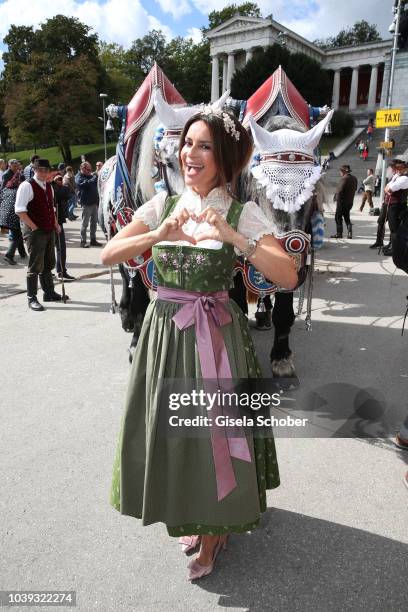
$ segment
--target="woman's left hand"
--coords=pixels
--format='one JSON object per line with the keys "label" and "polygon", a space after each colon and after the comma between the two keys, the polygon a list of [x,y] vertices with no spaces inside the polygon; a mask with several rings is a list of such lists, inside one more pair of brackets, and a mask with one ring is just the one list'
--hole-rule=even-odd
{"label": "woman's left hand", "polygon": [[221,242],[233,244],[234,238],[236,234],[235,230],[230,226],[224,217],[211,207],[207,207],[198,215],[190,215],[197,223],[208,223],[211,227],[194,236],[197,242],[208,239],[219,241]]}

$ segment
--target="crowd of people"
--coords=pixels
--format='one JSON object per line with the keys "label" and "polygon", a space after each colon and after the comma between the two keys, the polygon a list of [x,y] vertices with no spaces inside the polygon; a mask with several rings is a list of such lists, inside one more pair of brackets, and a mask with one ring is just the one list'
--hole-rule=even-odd
{"label": "crowd of people", "polygon": [[[98,161],[94,172],[89,161],[84,161],[75,175],[73,167],[61,162],[56,169],[52,168],[48,160],[33,154],[26,168],[16,159],[10,159],[7,165],[4,160],[0,160],[0,226],[3,231],[8,232],[9,246],[3,257],[5,262],[10,265],[16,265],[15,255],[17,250],[22,261],[28,258],[27,271],[27,288],[28,304],[31,309],[37,311],[44,310],[37,298],[38,277],[44,293],[44,301],[60,301],[63,297],[54,290],[53,273],[54,267],[57,277],[66,281],[76,280],[67,270],[67,250],[64,226],[68,220],[73,221],[77,219],[75,212],[76,205],[82,207],[82,222],[80,234],[80,246],[84,248],[102,246],[96,239],[97,216],[99,201],[97,184],[98,174],[103,164]],[[90,240],[88,245],[87,238],[87,231],[90,223]]]}
{"label": "crowd of people", "polygon": [[[377,234],[375,242],[369,246],[373,249],[382,249],[382,253],[387,256],[393,256],[393,246],[398,228],[407,212],[408,174],[408,163],[401,159],[396,158],[389,163],[386,176],[387,180],[384,190],[384,198],[379,213]],[[358,180],[352,173],[349,165],[343,165],[340,169],[340,178],[334,197],[336,204],[335,220],[336,224],[336,232],[330,238],[343,238],[343,219],[346,225],[348,239],[352,239],[352,225],[350,216],[358,186]],[[367,202],[370,209],[374,212],[373,196],[375,192],[377,179],[374,175],[374,169],[369,168],[366,176],[363,180],[363,193],[359,209],[362,213]],[[384,240],[387,222],[389,227],[390,235],[389,243],[384,247]]]}

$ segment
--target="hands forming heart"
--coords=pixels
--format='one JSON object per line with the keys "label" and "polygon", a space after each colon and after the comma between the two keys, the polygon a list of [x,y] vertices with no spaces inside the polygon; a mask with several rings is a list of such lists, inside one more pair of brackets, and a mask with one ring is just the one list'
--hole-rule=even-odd
{"label": "hands forming heart", "polygon": [[[167,240],[168,241],[187,241],[192,244],[196,244],[201,241],[208,239],[214,240],[222,242],[233,243],[235,231],[219,213],[211,207],[207,207],[198,215],[191,213],[185,208],[178,212],[176,216],[167,217],[156,231],[159,241]],[[190,219],[200,224],[207,224],[207,227],[203,226],[202,231],[194,236],[189,236],[183,231],[183,227]]]}

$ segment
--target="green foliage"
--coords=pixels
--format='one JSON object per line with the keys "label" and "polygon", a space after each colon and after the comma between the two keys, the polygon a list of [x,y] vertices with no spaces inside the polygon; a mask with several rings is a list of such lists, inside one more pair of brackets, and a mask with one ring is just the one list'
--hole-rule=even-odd
{"label": "green foliage", "polygon": [[162,68],[166,75],[188,102],[193,103],[209,99],[210,93],[211,67],[209,53],[209,42],[204,40],[197,44],[193,43],[192,39],[176,38],[167,43],[162,32],[153,30],[142,38],[135,40],[129,50],[125,51],[119,45],[103,43],[99,45],[99,57],[110,79],[113,95],[120,99],[123,103],[127,103],[141,84],[155,62]]}
{"label": "green foliage", "polygon": [[89,33],[91,29],[74,18],[58,15],[44,22],[36,32],[32,28],[12,26],[4,40],[9,48],[4,55],[5,121],[10,131],[10,135],[15,141],[54,142],[59,146],[65,161],[70,162],[70,143],[94,140],[99,133],[100,127],[97,117],[100,112],[100,103],[98,92],[110,83],[98,55],[98,37]]}
{"label": "green foliage", "polygon": [[137,87],[140,84],[156,62],[162,66],[166,58],[166,40],[164,34],[159,30],[151,30],[148,34],[141,38],[135,40],[132,44],[130,48],[126,53],[126,69],[128,76],[134,80]]}
{"label": "green foliage", "polygon": [[248,99],[273,72],[281,65],[285,72],[308,103],[319,107],[331,101],[331,84],[329,76],[319,63],[303,53],[291,53],[284,47],[275,43],[264,51],[257,52],[244,68],[236,72],[231,83],[231,96],[240,99]]}
{"label": "green foliage", "polygon": [[337,36],[324,39],[319,39],[314,41],[314,44],[324,48],[334,48],[359,44],[370,42],[380,41],[381,37],[375,24],[369,24],[366,20],[357,21],[351,28],[341,30]]}
{"label": "green foliage", "polygon": [[262,17],[260,8],[256,3],[251,2],[247,2],[237,5],[232,3],[219,11],[213,11],[208,14],[208,27],[204,30],[207,31],[213,29],[238,14],[244,16],[260,18]]}
{"label": "green foliage", "polygon": [[97,34],[90,34],[90,27],[80,22],[77,18],[69,17],[60,14],[46,21],[36,33],[36,45],[37,49],[50,51],[55,58],[56,54],[60,59],[70,59],[85,56],[90,60],[97,60],[97,55],[95,58],[95,50],[97,49],[98,39]]}
{"label": "green foliage", "polygon": [[5,68],[3,74],[4,78],[12,82],[19,77],[19,72],[21,67],[29,63],[31,54],[35,47],[35,35],[32,27],[20,26],[11,25],[9,30],[2,42],[8,46],[8,50],[3,52],[2,57]]}
{"label": "green foliage", "polygon": [[99,132],[98,111],[100,114],[99,101],[96,93],[98,77],[95,67],[86,57],[80,56],[68,62],[61,61],[50,66],[47,62],[47,56],[42,53],[32,54],[31,63],[21,69],[21,81],[8,91],[6,98],[5,117],[14,141],[24,141],[28,138],[35,142],[56,142],[69,162],[69,144],[87,139],[94,140]]}
{"label": "green foliage", "polygon": [[178,90],[189,103],[197,103],[209,100],[210,96],[211,67],[209,55],[209,45],[208,41],[203,41],[195,45],[191,39],[185,39],[178,37],[170,42],[166,47],[166,58],[161,66],[168,77],[176,86]]}
{"label": "green foliage", "polygon": [[107,91],[116,104],[127,104],[134,94],[137,88],[134,81],[128,73],[127,53],[122,46],[116,43],[108,43],[101,41],[99,44],[99,58],[101,63],[109,78],[110,82]]}
{"label": "green foliage", "polygon": [[348,112],[341,110],[336,110],[333,115],[331,120],[331,124],[332,136],[339,136],[344,137],[348,135],[352,132],[354,125],[354,121],[352,117]]}

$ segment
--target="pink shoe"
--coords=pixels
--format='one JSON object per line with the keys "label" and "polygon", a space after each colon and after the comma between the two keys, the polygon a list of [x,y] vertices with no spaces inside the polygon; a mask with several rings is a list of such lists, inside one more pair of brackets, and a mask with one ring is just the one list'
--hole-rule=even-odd
{"label": "pink shoe", "polygon": [[184,536],[179,538],[179,542],[181,545],[182,551],[186,554],[191,551],[195,549],[199,544],[201,540],[201,536],[197,535],[193,535],[191,536]]}
{"label": "pink shoe", "polygon": [[188,578],[191,581],[204,577],[208,575],[213,571],[216,559],[222,547],[225,551],[227,547],[227,536],[221,536],[220,539],[215,547],[212,561],[210,565],[206,566],[201,565],[196,558],[191,561],[188,565],[189,570],[190,570]]}

